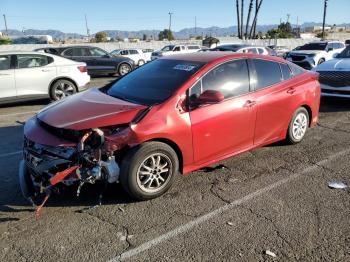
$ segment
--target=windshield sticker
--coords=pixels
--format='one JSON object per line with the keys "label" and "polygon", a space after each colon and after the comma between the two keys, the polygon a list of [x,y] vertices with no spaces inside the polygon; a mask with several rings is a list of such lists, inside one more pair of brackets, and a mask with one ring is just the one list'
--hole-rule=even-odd
{"label": "windshield sticker", "polygon": [[179,70],[188,71],[192,71],[193,69],[197,67],[198,66],[193,65],[179,64],[177,65],[172,69]]}

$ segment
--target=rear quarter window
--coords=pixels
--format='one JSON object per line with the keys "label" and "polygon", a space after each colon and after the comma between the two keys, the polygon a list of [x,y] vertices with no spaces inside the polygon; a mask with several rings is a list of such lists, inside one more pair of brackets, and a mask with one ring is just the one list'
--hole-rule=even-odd
{"label": "rear quarter window", "polygon": [[304,69],[303,69],[300,67],[294,64],[289,64],[289,66],[292,72],[293,76],[296,76],[304,73],[305,72]]}
{"label": "rear quarter window", "polygon": [[291,78],[292,77],[292,73],[288,65],[286,64],[280,64],[282,74],[283,78],[283,80],[287,80]]}

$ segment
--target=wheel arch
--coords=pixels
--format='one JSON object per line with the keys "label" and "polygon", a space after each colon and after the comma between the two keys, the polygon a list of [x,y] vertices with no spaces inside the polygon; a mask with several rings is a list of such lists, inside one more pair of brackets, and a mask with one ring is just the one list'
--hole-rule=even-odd
{"label": "wheel arch", "polygon": [[143,143],[150,142],[160,142],[166,144],[172,148],[175,152],[178,158],[179,164],[179,171],[182,175],[183,173],[183,157],[182,152],[179,146],[173,141],[169,139],[165,138],[155,138],[148,140],[143,142]]}
{"label": "wheel arch", "polygon": [[75,87],[77,92],[78,92],[78,85],[72,78],[64,76],[59,76],[57,77],[52,80],[51,81],[48,87],[48,94],[50,94],[51,86],[52,88],[53,84],[60,80],[65,80],[69,81],[73,83]]}
{"label": "wheel arch", "polygon": [[309,105],[305,104],[302,105],[298,108],[302,107],[306,109],[308,113],[309,117],[309,127],[311,127],[312,120],[313,116],[311,107]]}

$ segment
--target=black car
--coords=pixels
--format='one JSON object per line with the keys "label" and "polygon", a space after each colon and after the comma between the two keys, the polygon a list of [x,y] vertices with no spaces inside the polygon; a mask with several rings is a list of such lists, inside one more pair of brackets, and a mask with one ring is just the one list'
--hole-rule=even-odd
{"label": "black car", "polygon": [[128,73],[134,69],[134,62],[130,59],[126,57],[120,56],[114,56],[100,48],[92,46],[68,46],[66,47],[52,47],[42,48],[34,50],[35,51],[43,52],[61,56],[69,59],[81,62],[85,62],[87,65],[88,74],[92,75],[111,75],[118,74],[122,76]]}

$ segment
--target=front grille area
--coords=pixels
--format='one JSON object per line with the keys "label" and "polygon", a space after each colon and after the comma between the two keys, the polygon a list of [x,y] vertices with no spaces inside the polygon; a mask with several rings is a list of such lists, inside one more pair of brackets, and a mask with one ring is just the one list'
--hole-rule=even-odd
{"label": "front grille area", "polygon": [[350,86],[350,71],[318,71],[319,75],[320,74],[319,78],[319,82],[323,84],[335,87],[339,87]]}
{"label": "front grille area", "polygon": [[293,61],[301,61],[305,59],[305,56],[299,55],[301,56],[297,55],[292,55],[289,57],[291,57]]}
{"label": "front grille area", "polygon": [[78,143],[83,134],[83,131],[79,131],[67,129],[59,128],[54,127],[44,122],[37,118],[37,120],[40,126],[52,134],[63,139],[74,142]]}

